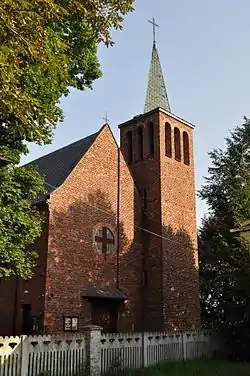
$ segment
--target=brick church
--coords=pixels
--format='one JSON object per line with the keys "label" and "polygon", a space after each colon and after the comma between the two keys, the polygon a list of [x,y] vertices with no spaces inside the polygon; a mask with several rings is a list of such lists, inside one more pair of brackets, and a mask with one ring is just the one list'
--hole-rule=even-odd
{"label": "brick church", "polygon": [[200,324],[198,265],[193,147],[194,126],[171,112],[157,49],[154,41],[149,74],[144,112],[119,125],[120,133],[120,148],[117,143],[108,124],[89,136],[31,162],[45,179],[47,192],[36,199],[36,205],[46,215],[43,233],[34,246],[40,257],[33,279],[26,281],[17,278],[4,281],[0,286],[0,335],[82,331],[85,325],[101,325],[106,332],[128,331],[159,331],[198,328]]}

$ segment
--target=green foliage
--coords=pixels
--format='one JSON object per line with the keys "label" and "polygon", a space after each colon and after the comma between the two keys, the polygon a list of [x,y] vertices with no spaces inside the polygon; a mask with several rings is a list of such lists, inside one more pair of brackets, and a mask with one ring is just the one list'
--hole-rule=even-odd
{"label": "green foliage", "polygon": [[[209,176],[206,180],[206,184],[201,190],[200,195],[202,199],[206,200],[210,210],[210,214],[203,221],[199,234],[200,269],[201,287],[201,306],[204,325],[209,325],[225,330],[228,338],[239,338],[244,334],[245,341],[247,341],[245,334],[249,333],[250,325],[250,260],[248,247],[234,234],[229,231],[234,228],[238,227],[243,220],[249,219],[250,207],[250,170],[248,150],[250,143],[250,122],[246,121],[241,127],[237,127],[226,140],[226,150],[215,150],[209,154],[213,165],[209,169]],[[245,356],[242,351],[238,345],[238,350]],[[241,343],[245,342],[242,337]]]}
{"label": "green foliage", "polygon": [[208,168],[209,176],[206,180],[206,185],[202,189],[199,196],[206,201],[209,207],[211,214],[216,215],[225,216],[232,226],[241,222],[250,217],[250,164],[246,163],[250,160],[249,154],[250,140],[250,121],[246,119],[245,123],[241,127],[237,127],[231,134],[231,137],[226,138],[226,148],[223,152],[220,148],[209,153],[212,163],[212,167]]}
{"label": "green foliage", "polygon": [[10,166],[0,168],[0,252],[0,279],[16,275],[25,278],[32,276],[32,270],[35,264],[36,254],[32,249],[26,250],[27,245],[31,245],[41,232],[42,220],[42,216],[31,203],[43,189],[43,180],[37,172],[31,169]]}
{"label": "green foliage", "polygon": [[104,41],[108,45],[113,44],[109,33],[112,27],[119,29],[123,20],[123,16],[132,10],[133,0],[122,0],[118,2],[114,0],[73,0],[69,1],[61,0],[2,0],[0,6],[0,34],[1,38],[0,53],[0,86],[1,90],[0,117],[16,136],[31,141],[46,143],[50,141],[53,129],[59,120],[62,120],[62,112],[59,107],[59,100],[62,95],[68,95],[70,86],[81,90],[91,87],[93,81],[101,75],[97,54],[97,46],[100,41]]}
{"label": "green foliage", "polygon": [[26,141],[44,144],[51,142],[54,128],[64,117],[60,105],[60,98],[69,94],[71,88],[82,90],[92,87],[93,81],[101,76],[97,52],[98,43],[103,42],[108,46],[113,44],[110,34],[111,28],[120,29],[124,16],[133,10],[132,6],[133,0],[4,0],[0,1],[0,89],[1,93],[0,110],[0,156],[12,161],[12,165],[0,168],[0,278],[16,275],[26,278],[31,276],[35,260],[35,253],[27,250],[41,232],[42,220],[41,215],[31,204],[43,189],[43,182],[37,172],[17,167],[21,155],[27,153]]}

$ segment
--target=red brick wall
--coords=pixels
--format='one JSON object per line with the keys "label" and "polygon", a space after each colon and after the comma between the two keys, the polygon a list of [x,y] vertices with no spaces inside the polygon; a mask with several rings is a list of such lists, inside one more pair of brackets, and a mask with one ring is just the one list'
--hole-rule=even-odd
{"label": "red brick wall", "polygon": [[[75,315],[80,316],[80,328],[91,322],[90,305],[83,297],[87,285],[91,283],[101,286],[108,284],[117,287],[117,253],[108,254],[105,262],[103,254],[95,249],[93,242],[93,230],[97,225],[102,224],[111,228],[117,236],[118,165],[118,148],[109,128],[105,126],[87,153],[68,177],[62,186],[53,193],[49,201],[50,216],[46,284],[45,317],[45,332],[58,332],[62,330],[63,324],[63,315]],[[120,233],[121,243],[120,248],[119,277],[120,287],[123,292],[130,295],[125,309],[120,315],[120,330],[130,330],[137,325],[139,305],[138,301],[141,275],[140,271],[141,261],[141,250],[139,245],[133,245],[135,224],[134,209],[136,202],[136,195],[133,180],[121,155],[120,170]]]}
{"label": "red brick wall", "polygon": [[[133,143],[133,163],[129,166],[130,170],[142,197],[147,190],[147,206],[143,220],[143,228],[160,234],[161,220],[160,191],[160,171],[159,167],[160,151],[158,146],[160,135],[158,125],[158,115],[154,113],[146,118],[135,118],[135,120],[126,126],[121,128],[121,149],[126,159],[127,156],[127,139],[126,135],[128,131],[132,131]],[[143,306],[144,315],[143,320],[144,329],[154,331],[163,329],[162,284],[162,265],[161,238],[153,236],[142,229],[141,234],[144,245],[143,249],[144,255],[144,269],[145,273],[144,277]],[[153,157],[149,155],[147,125],[151,122],[155,125],[154,130],[155,141],[154,145],[155,152]],[[137,130],[140,126],[143,130],[143,160],[138,160],[137,155],[138,141],[136,137]]]}
{"label": "red brick wall", "polygon": [[[159,330],[195,326],[199,325],[199,306],[198,271],[196,228],[196,219],[195,196],[192,129],[182,122],[169,117],[163,112],[156,110],[148,114],[134,119],[121,127],[121,149],[126,158],[128,157],[127,132],[133,131],[133,156],[134,162],[129,166],[138,188],[143,196],[143,191],[147,188],[147,207],[144,218],[144,228],[159,235],[160,237],[151,234],[144,231],[144,268],[147,274],[147,282],[144,287],[144,307],[145,315],[144,320],[145,330]],[[179,127],[180,131],[187,131],[189,135],[191,164],[187,166],[173,158],[165,157],[165,121]],[[148,125],[151,121],[154,125],[155,151],[153,158],[148,155]],[[144,153],[142,161],[138,161],[137,154],[138,142],[136,138],[136,130],[139,126],[143,128],[143,145]],[[161,236],[168,238],[163,240]],[[174,143],[172,149],[174,153]]]}
{"label": "red brick wall", "polygon": [[2,281],[0,285],[0,336],[8,335],[12,335],[13,333],[13,321],[14,309],[15,287],[15,280],[12,278],[5,281]]}
{"label": "red brick wall", "polygon": [[[161,176],[161,194],[162,198],[161,205],[163,235],[166,239],[162,240],[163,254],[163,290],[164,320],[166,328],[188,328],[200,326],[199,290],[198,261],[196,219],[195,186],[193,149],[193,129],[182,122],[171,117],[163,113],[159,113],[160,124]],[[170,124],[172,129],[172,158],[165,156],[165,125],[166,121]],[[181,162],[175,160],[174,149],[174,126],[179,128],[181,136]],[[184,164],[183,157],[183,131],[188,133],[189,139],[190,161],[189,165]]]}
{"label": "red brick wall", "polygon": [[[45,203],[39,205],[39,209],[44,212],[44,228],[41,237],[35,242],[34,246],[38,254],[37,267],[35,268],[33,277],[29,280],[16,280],[16,278],[11,278],[4,281],[0,284],[0,335],[13,335],[14,331],[14,327],[13,320],[15,320],[15,334],[17,335],[22,334],[22,304],[31,304],[31,315],[41,317],[41,323],[43,319],[44,301],[44,293],[45,261],[47,249],[47,235],[48,213],[47,207]],[[17,297],[15,307],[15,296]],[[17,295],[15,295],[15,289],[17,291]]]}
{"label": "red brick wall", "polygon": [[[128,295],[128,300],[120,313],[118,330],[124,331],[139,330],[160,330],[199,326],[198,267],[196,238],[194,169],[192,143],[193,132],[190,127],[162,112],[155,111],[145,116],[136,118],[121,129],[121,151],[127,159],[126,131],[136,129],[142,125],[144,134],[143,145],[144,152],[143,160],[139,162],[134,139],[135,162],[128,168],[120,152],[120,174],[118,170],[118,147],[108,127],[104,127],[95,142],[66,180],[63,185],[52,194],[48,203],[49,211],[44,207],[49,223],[37,244],[40,257],[40,265],[33,280],[20,284],[18,291],[17,326],[17,334],[21,329],[21,304],[28,303],[32,305],[32,314],[41,314],[45,303],[44,322],[44,331],[50,333],[63,331],[63,315],[76,315],[80,317],[80,329],[91,322],[90,304],[83,296],[88,284],[93,283],[101,286],[109,284],[115,288],[119,282],[119,288]],[[164,130],[166,119],[173,126],[189,133],[191,162],[189,166],[165,156],[165,137]],[[120,216],[119,221],[120,242],[119,263],[116,251],[108,255],[105,262],[104,255],[94,248],[93,232],[97,225],[101,224],[111,228],[117,237],[118,195]],[[14,286],[11,280],[0,285],[0,334],[10,334],[12,327]],[[152,121],[155,127],[155,152],[153,157],[149,155],[147,125]],[[141,202],[145,189],[147,193],[147,205],[142,216]],[[44,257],[47,253],[48,244],[47,262],[44,266]],[[145,229],[158,235],[149,234]]]}

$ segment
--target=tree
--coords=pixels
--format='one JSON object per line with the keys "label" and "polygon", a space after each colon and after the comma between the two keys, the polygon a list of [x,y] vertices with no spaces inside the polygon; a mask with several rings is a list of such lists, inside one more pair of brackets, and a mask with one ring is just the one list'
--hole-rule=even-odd
{"label": "tree", "polygon": [[40,234],[42,226],[42,214],[32,204],[32,200],[37,197],[43,188],[43,180],[38,173],[30,169],[20,168],[13,166],[0,168],[0,185],[1,183],[0,194],[0,279],[12,276],[17,275],[23,278],[28,278],[32,276],[32,272],[35,265],[36,255],[32,247],[27,251],[26,246],[32,244]]}
{"label": "tree", "polygon": [[[199,234],[200,269],[201,287],[201,300],[202,316],[204,325],[211,325],[222,330],[231,343],[233,338],[235,343],[236,338],[241,338],[241,345],[244,341],[248,346],[250,342],[249,332],[250,326],[250,260],[248,246],[241,241],[236,235],[229,231],[234,228],[238,227],[243,220],[249,219],[250,207],[250,171],[248,146],[250,145],[250,121],[246,119],[245,123],[241,127],[237,127],[226,140],[226,150],[214,150],[209,154],[213,165],[209,169],[209,176],[200,192],[200,197],[206,201],[210,210],[208,216],[204,218]],[[246,358],[246,354],[238,344],[234,349],[239,351]]]}
{"label": "tree", "polygon": [[0,6],[0,34],[1,38],[0,53],[0,89],[1,93],[0,112],[1,125],[10,128],[12,133],[16,136],[26,140],[45,143],[51,140],[52,131],[57,122],[62,119],[62,112],[58,105],[60,97],[69,93],[70,86],[81,90],[91,87],[92,82],[101,75],[97,54],[97,44],[102,41],[109,45],[113,43],[109,33],[111,28],[120,28],[124,15],[131,11],[133,0],[102,0],[98,1],[88,0],[2,0]]}
{"label": "tree", "polygon": [[31,245],[41,232],[42,224],[42,214],[34,207],[34,200],[43,190],[43,180],[35,170],[16,166],[20,161],[20,156],[28,152],[26,141],[44,144],[51,142],[54,127],[64,118],[60,105],[60,98],[69,94],[71,88],[82,90],[92,87],[92,82],[101,76],[97,53],[98,43],[103,42],[108,46],[113,44],[110,32],[112,28],[120,29],[125,15],[132,11],[133,0],[27,0],[0,0],[0,91],[1,95],[0,108],[0,156],[8,158],[12,164],[0,168],[0,279],[15,275],[25,278],[31,277],[35,261],[35,255]]}

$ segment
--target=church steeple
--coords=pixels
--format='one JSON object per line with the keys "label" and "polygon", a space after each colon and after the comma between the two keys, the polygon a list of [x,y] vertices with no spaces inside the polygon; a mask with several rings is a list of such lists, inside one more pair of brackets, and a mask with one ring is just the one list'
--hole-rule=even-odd
{"label": "church steeple", "polygon": [[159,57],[158,52],[156,47],[155,32],[155,27],[158,26],[155,22],[154,17],[152,21],[148,21],[153,24],[153,43],[152,56],[150,68],[149,72],[147,90],[146,95],[146,99],[144,107],[144,113],[148,112],[156,108],[160,107],[166,111],[171,112],[163,75]]}

